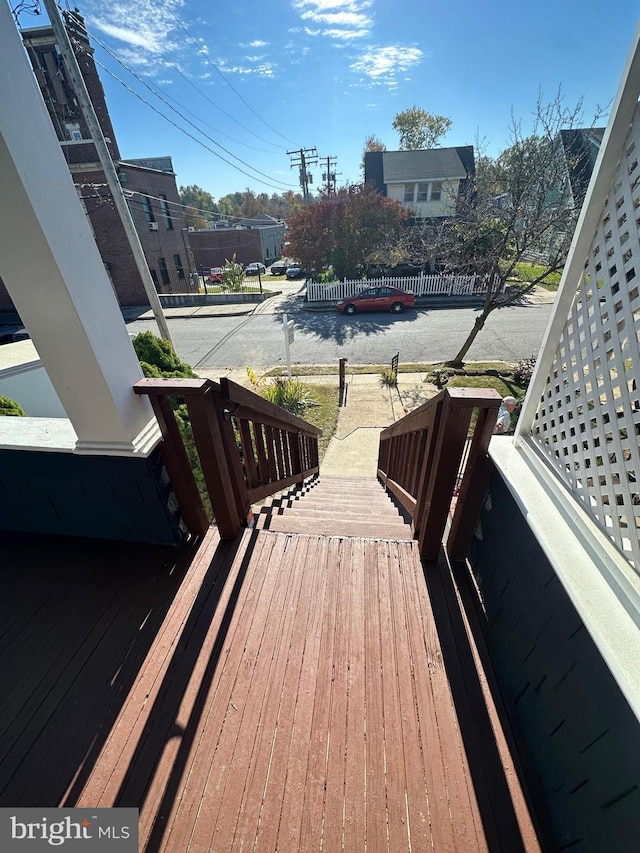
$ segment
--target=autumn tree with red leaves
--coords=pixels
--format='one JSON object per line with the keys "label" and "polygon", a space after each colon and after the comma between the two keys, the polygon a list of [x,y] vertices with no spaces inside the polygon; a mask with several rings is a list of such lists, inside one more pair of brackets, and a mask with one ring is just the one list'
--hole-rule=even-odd
{"label": "autumn tree with red leaves", "polygon": [[356,277],[364,271],[367,257],[375,250],[397,239],[409,214],[400,203],[384,197],[370,186],[354,185],[340,190],[335,194],[310,203],[288,221],[287,236],[289,243],[288,253],[295,258],[307,269],[319,272],[331,264],[338,279]]}

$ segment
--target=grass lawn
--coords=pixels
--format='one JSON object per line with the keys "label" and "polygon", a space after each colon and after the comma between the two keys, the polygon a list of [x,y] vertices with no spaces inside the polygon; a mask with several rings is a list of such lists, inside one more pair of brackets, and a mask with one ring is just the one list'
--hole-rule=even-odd
{"label": "grass lawn", "polygon": [[[545,267],[541,265],[524,262],[516,263],[514,273],[518,280],[526,284],[534,280],[545,272]],[[536,284],[546,289],[554,291],[558,288],[561,278],[562,270],[549,274]]]}
{"label": "grass lawn", "polygon": [[306,383],[309,395],[318,405],[311,407],[305,412],[303,419],[323,430],[323,434],[319,439],[319,455],[320,461],[324,457],[328,444],[336,429],[339,410],[339,391],[337,385],[325,385]]}

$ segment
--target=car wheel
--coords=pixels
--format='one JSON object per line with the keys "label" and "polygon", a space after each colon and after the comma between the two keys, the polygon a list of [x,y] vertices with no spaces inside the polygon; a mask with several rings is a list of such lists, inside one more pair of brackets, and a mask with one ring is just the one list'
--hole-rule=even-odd
{"label": "car wheel", "polygon": [[345,307],[345,314],[349,315],[353,315],[357,313],[357,309],[355,305],[351,304],[350,304]]}
{"label": "car wheel", "polygon": [[402,312],[404,310],[404,306],[403,303],[399,302],[395,302],[392,306],[392,312],[397,314]]}

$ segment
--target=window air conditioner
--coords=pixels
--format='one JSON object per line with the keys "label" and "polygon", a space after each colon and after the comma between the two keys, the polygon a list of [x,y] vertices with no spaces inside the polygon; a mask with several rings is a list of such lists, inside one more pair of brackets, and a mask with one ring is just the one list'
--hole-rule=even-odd
{"label": "window air conditioner", "polygon": [[158,223],[156,222],[149,222],[148,224],[149,230],[156,231],[158,230]]}

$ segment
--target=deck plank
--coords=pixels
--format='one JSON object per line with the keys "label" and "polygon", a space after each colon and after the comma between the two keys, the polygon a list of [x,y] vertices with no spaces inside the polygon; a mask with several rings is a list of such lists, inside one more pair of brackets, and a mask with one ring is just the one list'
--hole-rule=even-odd
{"label": "deck plank", "polygon": [[365,563],[367,567],[365,574],[365,657],[366,679],[365,691],[366,713],[366,785],[365,789],[366,805],[366,830],[367,847],[377,851],[389,851],[386,787],[379,780],[385,780],[385,735],[383,725],[383,680],[381,663],[383,654],[380,608],[381,590],[379,563],[379,543],[370,541],[365,543]]}
{"label": "deck plank", "polygon": [[[45,804],[55,781],[51,760],[63,760],[73,718],[69,697],[96,704],[81,677],[109,663],[102,680],[113,682],[106,717],[96,725],[108,727],[76,765],[56,805],[139,806],[141,850],[151,853],[252,850],[257,853],[350,850],[477,853],[488,848],[429,594],[415,542],[247,529],[231,544],[210,535],[180,581],[167,586],[167,606],[152,608],[153,640],[140,644],[141,600],[155,590],[155,575],[141,575],[134,584],[113,579],[102,602],[97,601],[95,625],[84,628],[78,668],[69,665],[70,639],[51,652],[63,660],[64,704],[50,689],[41,710],[30,708],[31,717],[45,713],[43,733],[28,740],[19,790]],[[37,608],[60,599],[61,589],[50,582],[37,598]],[[12,742],[6,741],[0,764],[15,761]],[[121,637],[113,661],[107,655],[113,637]],[[28,629],[26,610],[13,627]],[[43,683],[40,671],[29,687],[34,691]]]}

